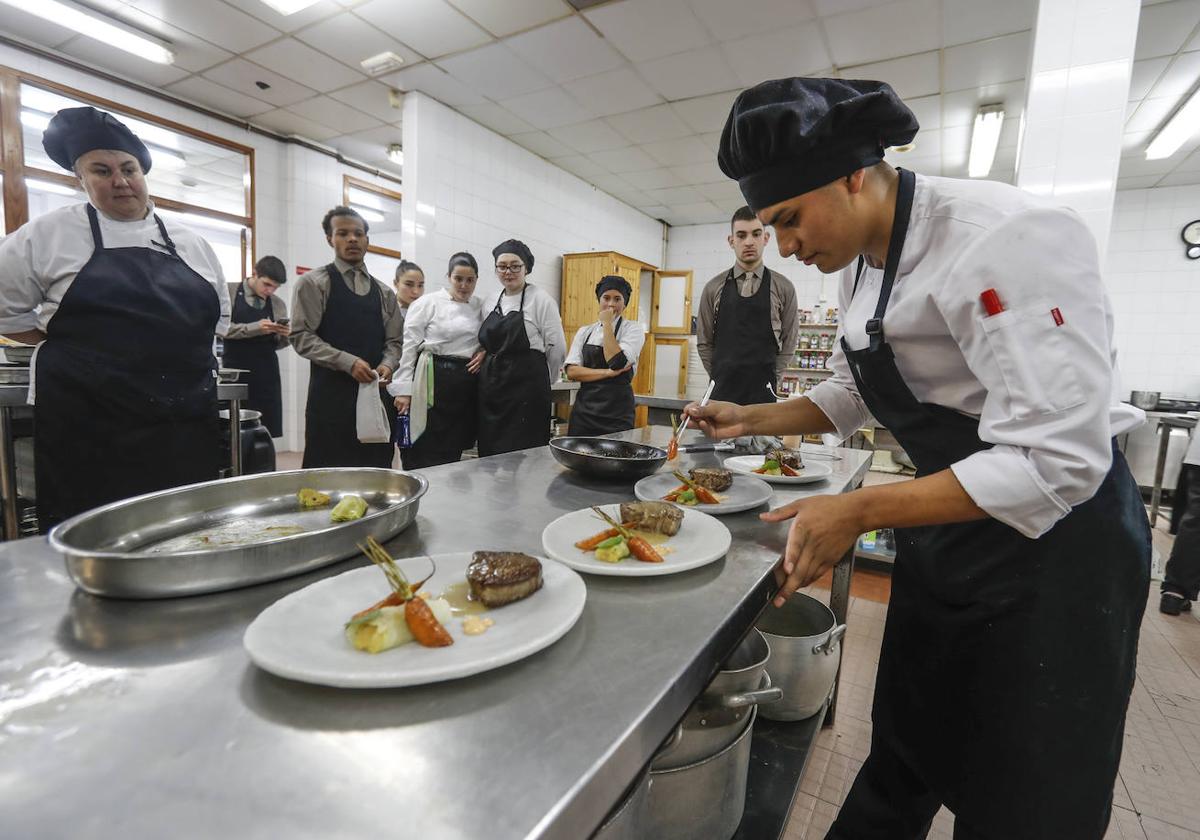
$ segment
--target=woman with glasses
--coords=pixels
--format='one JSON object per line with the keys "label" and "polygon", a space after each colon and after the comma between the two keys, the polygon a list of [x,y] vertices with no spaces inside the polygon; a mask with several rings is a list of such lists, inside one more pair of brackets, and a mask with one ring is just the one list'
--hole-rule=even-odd
{"label": "woman with glasses", "polygon": [[557,305],[547,292],[525,281],[534,264],[534,258],[528,247],[520,240],[510,239],[493,248],[497,276],[502,288],[483,310],[488,313],[479,331],[479,340],[487,354],[482,366],[479,397],[478,450],[480,457],[544,445],[549,440],[550,383],[556,377],[565,357],[566,341]]}
{"label": "woman with glasses", "polygon": [[482,301],[473,295],[478,277],[477,261],[470,253],[462,252],[452,255],[448,264],[446,288],[418,298],[412,303],[406,316],[402,359],[388,390],[394,398],[398,414],[411,414],[410,427],[411,447],[400,451],[404,469],[415,469],[459,461],[463,450],[474,444],[476,433],[478,376],[484,355],[479,346],[478,334],[482,318]]}

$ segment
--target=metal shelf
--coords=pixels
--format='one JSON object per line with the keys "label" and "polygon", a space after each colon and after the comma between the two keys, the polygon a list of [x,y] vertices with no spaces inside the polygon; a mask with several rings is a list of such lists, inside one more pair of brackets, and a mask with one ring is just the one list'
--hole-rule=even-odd
{"label": "metal shelf", "polygon": [[752,735],[751,758],[747,781],[747,795],[743,817],[732,840],[776,840],[783,835],[801,779],[812,753],[812,747],[826,715],[827,703],[817,714],[805,720],[793,722],[776,722],[757,717]]}

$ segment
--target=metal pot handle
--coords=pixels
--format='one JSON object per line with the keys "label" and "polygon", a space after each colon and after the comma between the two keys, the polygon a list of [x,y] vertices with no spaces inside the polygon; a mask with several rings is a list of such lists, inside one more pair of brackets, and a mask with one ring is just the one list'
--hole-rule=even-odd
{"label": "metal pot handle", "polygon": [[682,739],[683,735],[683,723],[681,720],[673,729],[671,734],[663,743],[655,754],[654,760],[658,760],[671,752],[678,746]]}
{"label": "metal pot handle", "polygon": [[847,628],[846,624],[841,624],[834,627],[830,632],[829,636],[824,641],[819,643],[812,648],[812,652],[815,654],[821,653],[827,655],[831,654],[833,646],[844,636]]}
{"label": "metal pot handle", "polygon": [[783,698],[783,690],[775,685],[765,688],[722,696],[718,704],[723,708],[734,709],[764,703],[775,702]]}

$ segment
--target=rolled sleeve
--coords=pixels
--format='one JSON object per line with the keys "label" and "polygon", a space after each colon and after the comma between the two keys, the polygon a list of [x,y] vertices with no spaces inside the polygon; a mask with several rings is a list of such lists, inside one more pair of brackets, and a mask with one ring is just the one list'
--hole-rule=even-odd
{"label": "rolled sleeve", "polygon": [[844,440],[852,435],[868,421],[871,416],[861,398],[856,391],[841,384],[827,379],[811,390],[807,396],[828,418],[835,428],[838,442]]}
{"label": "rolled sleeve", "polygon": [[591,325],[579,328],[574,336],[569,350],[564,361],[564,366],[569,366],[573,365],[582,366],[582,352],[587,333],[591,329]]}
{"label": "rolled sleeve", "polygon": [[950,466],[954,475],[975,504],[994,518],[1010,526],[1026,537],[1035,539],[1051,529],[1057,521],[1070,512],[1071,508],[1045,481],[1025,454],[1011,447],[998,446],[979,452]]}

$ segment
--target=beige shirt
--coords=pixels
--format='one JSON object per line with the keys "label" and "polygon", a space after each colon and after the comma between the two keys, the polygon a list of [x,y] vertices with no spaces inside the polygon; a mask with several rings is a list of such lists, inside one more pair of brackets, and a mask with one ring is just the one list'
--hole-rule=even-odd
{"label": "beige shirt", "polygon": [[[771,322],[778,349],[775,366],[777,378],[791,364],[798,340],[798,305],[794,286],[785,276],[775,271],[771,271]],[[715,330],[721,295],[729,272],[724,272],[711,279],[702,291],[697,322],[697,351],[705,368],[711,377],[713,355],[715,347]],[[761,284],[763,268],[761,264],[754,270],[734,274],[740,296],[744,298],[754,296]]]}
{"label": "beige shirt", "polygon": [[[329,295],[330,279],[327,269],[323,266],[300,276],[294,295],[291,344],[300,355],[321,366],[349,373],[357,356],[334,347],[317,336],[316,331],[322,320]],[[385,329],[385,345],[381,363],[395,372],[401,356],[403,343],[403,317],[394,291],[368,274],[364,265],[353,266],[336,258],[334,264],[349,289],[359,296],[368,294],[372,283],[379,287],[381,298],[381,316]]]}
{"label": "beige shirt", "polygon": [[[235,323],[231,321],[225,337],[226,341],[255,338],[260,337],[264,334],[259,321],[266,316],[265,311],[259,320],[243,323]],[[247,303],[255,310],[264,310],[266,301],[256,295],[244,280],[242,286]],[[275,295],[271,297],[272,304],[273,320],[278,321],[288,316],[286,303],[280,295]],[[275,336],[277,350],[288,346],[289,342],[288,336]],[[231,313],[238,289],[237,284],[229,284],[229,294],[231,302]]]}

